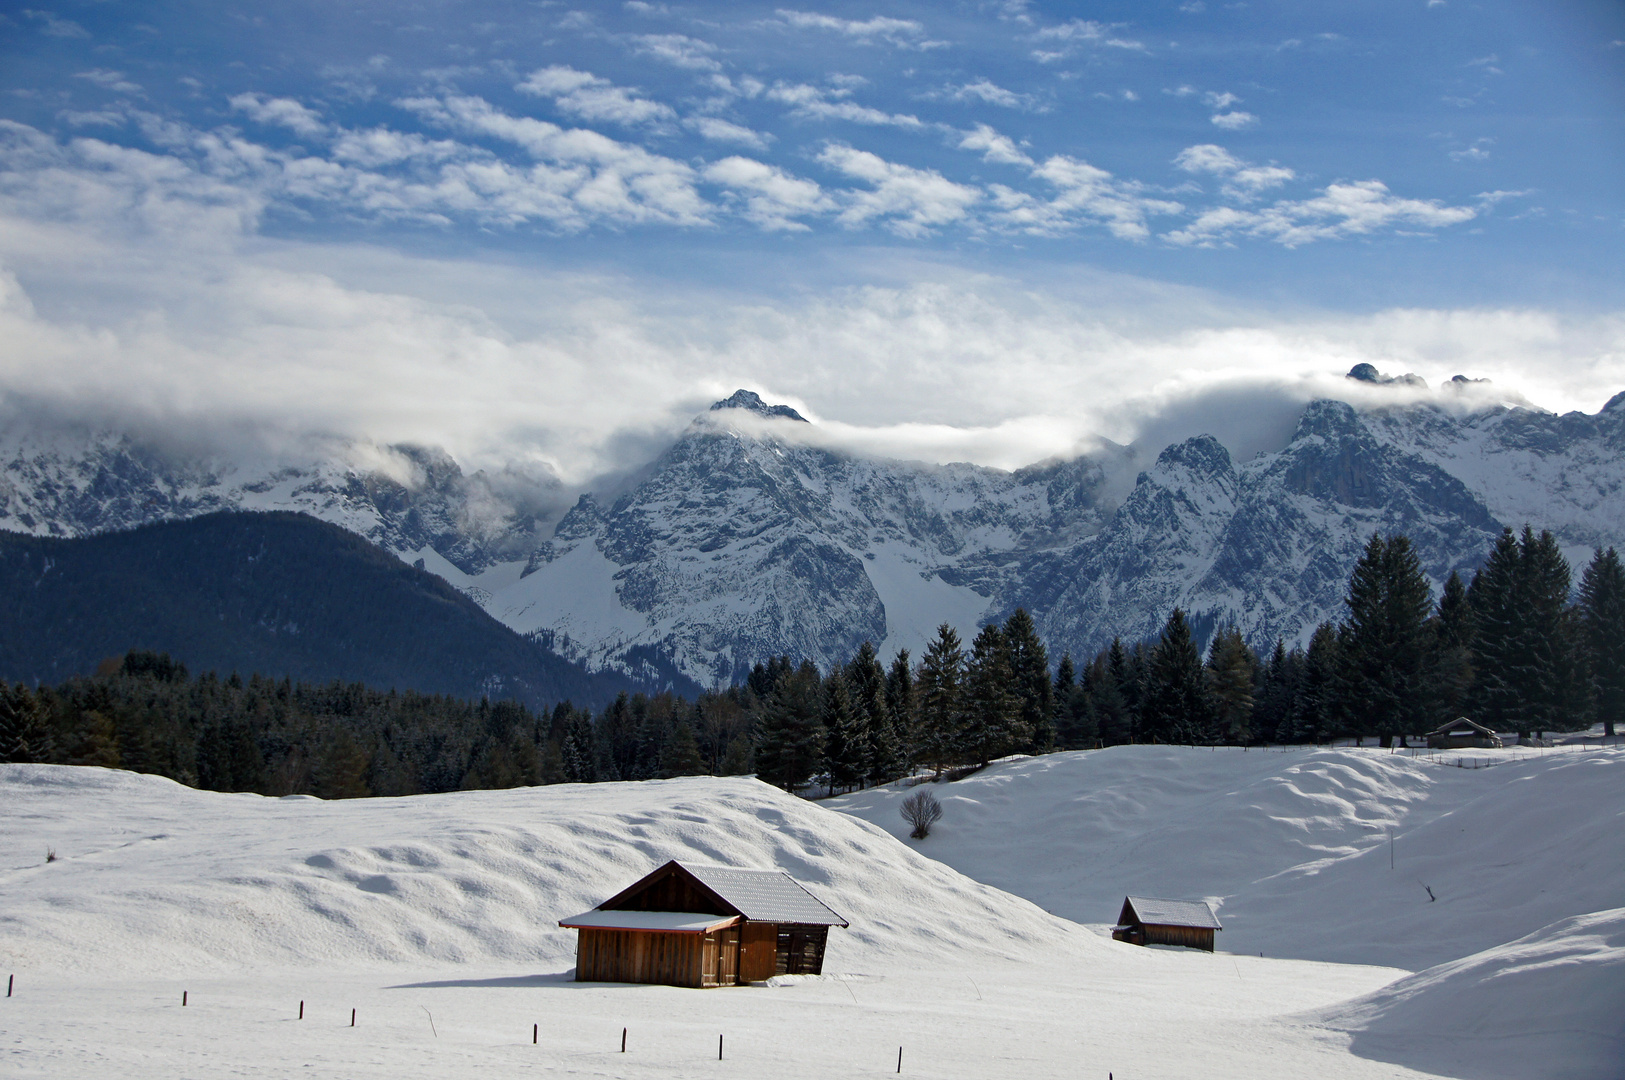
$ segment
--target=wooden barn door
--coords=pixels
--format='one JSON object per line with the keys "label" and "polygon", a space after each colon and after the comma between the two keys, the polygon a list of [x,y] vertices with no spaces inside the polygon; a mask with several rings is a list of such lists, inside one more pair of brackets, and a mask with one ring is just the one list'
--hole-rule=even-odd
{"label": "wooden barn door", "polygon": [[736,927],[721,930],[716,934],[717,948],[716,986],[734,986],[739,984],[740,930]]}

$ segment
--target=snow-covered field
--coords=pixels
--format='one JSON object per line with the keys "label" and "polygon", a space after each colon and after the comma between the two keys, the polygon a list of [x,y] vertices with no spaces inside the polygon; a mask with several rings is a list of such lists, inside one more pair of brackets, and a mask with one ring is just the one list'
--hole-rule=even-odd
{"label": "snow-covered field", "polygon": [[[453,1076],[545,1069],[564,1075],[648,1077],[897,1074],[949,1077],[1619,1077],[1625,1056],[1625,752],[1599,749],[1471,772],[1352,750],[1269,754],[1124,748],[1001,763],[969,780],[939,787],[949,814],[924,844],[902,840],[891,788],[815,805],[746,779],[695,779],[335,802],[196,792],[153,777],[66,767],[0,765],[0,976],[16,973],[16,993],[0,1002],[0,1074],[10,1077]],[[854,924],[833,933],[824,978],[717,992],[572,983],[573,934],[555,927],[669,858],[787,869]],[[1218,955],[1111,943],[1103,931],[1128,891],[1223,897]],[[1379,870],[1395,879],[1421,876],[1439,900],[1365,881]],[[1387,870],[1385,827],[1396,824],[1396,870]]]}

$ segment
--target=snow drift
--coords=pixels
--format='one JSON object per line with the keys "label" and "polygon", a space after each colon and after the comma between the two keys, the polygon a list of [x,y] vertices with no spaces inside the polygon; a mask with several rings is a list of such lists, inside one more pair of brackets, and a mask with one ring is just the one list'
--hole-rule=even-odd
{"label": "snow drift", "polygon": [[748,779],[701,778],[330,802],[196,791],[160,778],[101,769],[0,764],[0,891],[0,961],[19,970],[136,971],[233,971],[264,966],[482,963],[564,970],[574,962],[575,932],[558,929],[556,920],[587,910],[668,859],[787,870],[854,924],[831,935],[827,966],[837,972],[888,962],[940,964],[975,955],[1030,959],[1062,949],[1107,950],[1098,937],[912,851],[881,830]]}
{"label": "snow drift", "polygon": [[[1625,895],[1625,748],[1451,752],[1440,761],[1371,749],[1216,750],[1158,746],[1123,746],[1002,761],[963,781],[932,787],[946,813],[918,849],[974,878],[1025,897],[1065,918],[1098,925],[1115,919],[1125,894],[1209,899],[1225,924],[1217,945],[1225,951],[1420,969],[1502,944],[1562,918],[1618,906]],[[898,805],[909,791],[890,785],[825,803],[906,838]],[[1470,759],[1493,768],[1456,768],[1444,763]]]}
{"label": "snow drift", "polygon": [[1618,1076],[1625,1059],[1625,908],[1616,908],[1558,921],[1515,941],[1425,970],[1347,1004],[1322,1012],[1325,1024],[1354,1033],[1352,1049],[1361,1055],[1468,1080],[1517,1080],[1538,1075],[1553,1080],[1602,1080]]}

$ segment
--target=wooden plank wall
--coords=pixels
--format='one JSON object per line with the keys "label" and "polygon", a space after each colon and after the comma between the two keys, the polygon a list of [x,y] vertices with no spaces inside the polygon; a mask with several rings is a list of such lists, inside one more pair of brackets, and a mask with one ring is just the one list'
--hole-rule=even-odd
{"label": "wooden plank wall", "polygon": [[634,895],[625,898],[608,910],[670,911],[725,915],[739,913],[716,903],[715,899],[695,886],[687,876],[676,872],[669,873]]}
{"label": "wooden plank wall", "polygon": [[1202,928],[1149,924],[1144,926],[1145,943],[1182,946],[1200,949],[1211,952],[1215,950],[1215,931],[1211,928]]}
{"label": "wooden plank wall", "polygon": [[715,950],[715,936],[683,933],[659,933],[591,928],[579,929],[577,981],[647,983],[692,987],[704,986],[702,962],[703,939],[710,939]]}

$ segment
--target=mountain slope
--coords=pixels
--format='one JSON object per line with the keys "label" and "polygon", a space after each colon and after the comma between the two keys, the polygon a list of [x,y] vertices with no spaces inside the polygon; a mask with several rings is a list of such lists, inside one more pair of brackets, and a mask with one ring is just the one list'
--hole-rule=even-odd
{"label": "mountain slope", "polygon": [[51,682],[92,671],[100,660],[135,648],[167,652],[196,670],[237,671],[321,682],[335,679],[465,697],[511,697],[538,706],[573,697],[578,703],[602,701],[629,684],[620,677],[588,674],[503,626],[437,576],[410,566],[351,532],[301,514],[222,513],[78,539],[55,539],[0,533],[0,678]]}
{"label": "mountain slope", "polygon": [[465,474],[445,455],[431,450],[347,448],[327,462],[280,469],[167,460],[110,435],[83,446],[10,438],[0,465],[0,518],[38,534],[74,535],[217,508],[296,508],[341,525],[440,575],[511,628],[594,670],[616,670],[646,683],[734,681],[759,660],[781,653],[827,665],[845,660],[863,641],[916,654],[944,621],[968,637],[983,623],[1025,606],[1056,653],[1089,654],[1115,638],[1152,638],[1175,604],[1189,612],[1199,635],[1233,621],[1256,648],[1307,640],[1318,622],[1341,617],[1347,577],[1372,531],[1407,533],[1436,589],[1452,571],[1472,572],[1504,525],[1552,528],[1576,565],[1597,545],[1625,544],[1625,394],[1593,415],[1471,403],[1452,387],[1420,400],[1412,382],[1390,380],[1407,399],[1359,408],[1332,399],[1309,402],[1283,446],[1240,463],[1211,435],[1184,440],[1149,461],[1124,446],[1010,472],[966,464],[939,465],[865,457],[839,449],[795,411],[741,390],[700,416],[616,498],[583,495],[548,534],[543,528],[563,492],[555,480]]}

